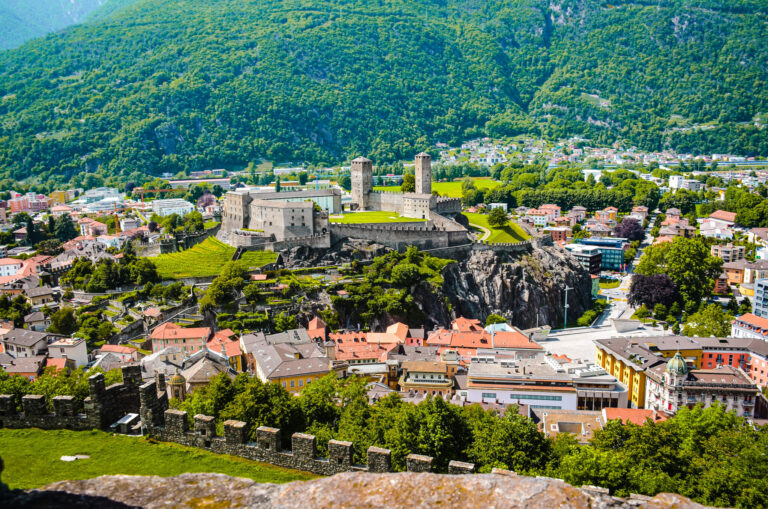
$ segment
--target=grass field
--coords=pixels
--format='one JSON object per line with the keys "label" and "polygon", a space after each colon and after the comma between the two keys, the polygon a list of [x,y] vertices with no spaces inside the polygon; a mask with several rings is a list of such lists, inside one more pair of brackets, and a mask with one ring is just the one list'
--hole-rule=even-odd
{"label": "grass field", "polygon": [[[437,191],[440,195],[460,198],[462,195],[462,180],[458,180],[453,182],[433,182],[432,187],[433,191]],[[473,180],[477,189],[490,189],[501,185],[500,182],[492,180],[489,178],[474,178]],[[400,186],[392,186],[380,187],[378,186],[373,189],[376,191],[400,192]]]}
{"label": "grass field", "polygon": [[517,224],[510,222],[508,226],[504,228],[497,228],[491,227],[488,223],[488,215],[484,214],[463,212],[468,219],[470,224],[490,230],[491,234],[485,241],[492,243],[512,243],[527,240],[530,238]]}
{"label": "grass field", "polygon": [[343,216],[330,216],[329,220],[332,223],[352,224],[371,223],[382,223],[405,222],[420,222],[424,220],[399,216],[397,212],[377,211],[366,211],[364,212],[356,212],[344,214]]}
{"label": "grass field", "polygon": [[[209,237],[202,242],[182,252],[159,255],[151,260],[156,264],[159,275],[164,279],[177,279],[187,277],[205,277],[218,275],[225,264],[232,259],[236,249],[224,243],[213,237]],[[250,267],[259,267],[275,261],[277,254],[272,252],[246,252],[241,259]]]}
{"label": "grass field", "polygon": [[[84,431],[24,429],[20,430],[0,429],[0,455],[5,463],[1,481],[12,488],[27,489],[39,487],[56,481],[85,479],[114,474],[172,476],[188,472],[211,472],[252,479],[259,482],[280,483],[317,477],[312,474],[290,470],[232,456],[215,454],[205,451],[176,444],[151,442],[142,438],[114,435],[100,431]],[[89,459],[66,462],[59,460],[62,455],[90,455]]]}

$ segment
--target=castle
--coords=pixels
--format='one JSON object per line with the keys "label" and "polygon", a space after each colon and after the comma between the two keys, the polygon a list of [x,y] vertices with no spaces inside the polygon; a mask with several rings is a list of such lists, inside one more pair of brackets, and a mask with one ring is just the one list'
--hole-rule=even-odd
{"label": "castle", "polygon": [[415,157],[415,193],[379,192],[373,190],[373,162],[365,157],[358,157],[351,162],[351,211],[386,211],[422,221],[413,222],[363,223],[350,224],[329,222],[329,215],[343,213],[341,194],[338,189],[312,190],[282,193],[239,190],[229,191],[225,197],[219,239],[237,247],[278,251],[297,246],[328,248],[332,245],[349,238],[370,240],[398,250],[414,245],[422,249],[446,248],[472,243],[469,231],[451,218],[461,212],[461,199],[434,196],[431,191],[431,155],[422,152]]}

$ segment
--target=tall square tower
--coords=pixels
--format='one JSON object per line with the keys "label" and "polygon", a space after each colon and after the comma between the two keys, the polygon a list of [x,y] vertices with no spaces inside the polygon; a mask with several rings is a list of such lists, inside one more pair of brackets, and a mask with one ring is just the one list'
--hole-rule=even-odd
{"label": "tall square tower", "polygon": [[423,152],[415,155],[415,192],[423,194],[431,194],[431,156],[427,153]]}
{"label": "tall square tower", "polygon": [[369,194],[372,190],[372,161],[364,157],[358,157],[351,162],[351,193],[353,202],[358,204],[358,209],[363,210],[368,208]]}

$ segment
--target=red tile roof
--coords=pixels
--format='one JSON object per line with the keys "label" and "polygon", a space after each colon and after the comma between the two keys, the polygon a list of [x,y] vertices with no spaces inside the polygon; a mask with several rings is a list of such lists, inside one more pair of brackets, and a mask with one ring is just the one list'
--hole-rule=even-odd
{"label": "red tile roof", "polygon": [[336,347],[336,360],[344,361],[363,360],[372,360],[375,362],[385,362],[389,351],[397,347],[397,343],[341,343],[337,342]]}
{"label": "red tile roof", "polygon": [[110,352],[122,354],[132,354],[136,352],[136,350],[132,348],[125,346],[121,345],[117,345],[105,344],[100,349],[102,353],[106,352]]}
{"label": "red tile roof", "polygon": [[46,358],[46,367],[55,367],[57,371],[62,370],[66,368],[67,361],[68,359],[64,357],[60,358]]}
{"label": "red tile roof", "polygon": [[229,357],[235,357],[242,354],[240,344],[238,340],[232,340],[217,338],[215,337],[209,341],[206,346],[209,350],[217,352],[224,353]]}
{"label": "red tile roof", "polygon": [[479,331],[484,329],[480,321],[475,319],[469,319],[462,317],[460,317],[453,321],[452,329],[463,332],[474,331]]}
{"label": "red tile roof", "polygon": [[763,335],[768,335],[768,319],[757,316],[751,313],[746,313],[741,315],[734,320],[737,322],[742,322],[746,324],[761,330]]}
{"label": "red tile roof", "polygon": [[730,222],[735,222],[737,214],[733,212],[731,212],[720,210],[718,210],[709,215],[710,218],[717,219]]}
{"label": "red tile roof", "polygon": [[154,329],[151,336],[151,339],[179,339],[204,338],[207,340],[211,334],[211,329],[206,327],[200,328],[184,328],[176,324],[168,322]]}

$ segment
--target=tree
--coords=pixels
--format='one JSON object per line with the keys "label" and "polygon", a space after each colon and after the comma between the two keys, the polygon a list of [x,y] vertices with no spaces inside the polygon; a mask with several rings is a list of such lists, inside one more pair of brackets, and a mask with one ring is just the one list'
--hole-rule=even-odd
{"label": "tree", "polygon": [[498,228],[502,228],[508,225],[508,220],[506,211],[500,207],[494,207],[488,215],[488,223],[491,227]]}
{"label": "tree", "polygon": [[711,294],[715,278],[721,275],[723,260],[710,255],[710,250],[701,238],[688,238],[676,237],[673,242],[647,247],[636,269],[636,273],[647,276],[665,274],[674,282],[679,293],[685,301],[700,302]]}
{"label": "tree", "polygon": [[69,214],[63,214],[55,220],[54,231],[53,233],[60,242],[66,242],[78,236],[78,232],[76,227]]}
{"label": "tree", "polygon": [[77,317],[73,308],[69,306],[65,306],[51,315],[51,325],[48,330],[57,334],[63,334],[68,336],[77,330]]}
{"label": "tree", "polygon": [[39,254],[42,254],[50,256],[55,256],[59,254],[63,251],[62,242],[55,238],[50,239],[46,240],[36,243],[35,248]]}
{"label": "tree", "polygon": [[303,171],[298,173],[298,178],[300,185],[304,186],[307,183],[309,174],[305,171]]}
{"label": "tree", "polygon": [[279,193],[280,191],[281,193],[281,181],[280,177],[277,177],[275,185],[275,192]]}
{"label": "tree", "polygon": [[659,274],[650,276],[646,276],[641,274],[633,274],[631,282],[628,297],[628,303],[632,306],[638,306],[642,304],[648,307],[653,307],[659,304],[670,306],[678,299],[678,294],[674,283],[666,274]]}
{"label": "tree", "polygon": [[289,314],[282,312],[274,317],[274,327],[276,332],[283,332],[287,330],[294,329],[297,327],[297,324],[295,316]]}
{"label": "tree", "polygon": [[420,271],[418,265],[411,263],[401,263],[392,268],[392,283],[400,287],[409,287],[417,282],[421,279]]}
{"label": "tree", "polygon": [[682,331],[684,335],[689,336],[710,337],[708,336],[721,337],[729,337],[731,328],[730,326],[733,316],[724,312],[723,308],[718,304],[710,304],[703,309],[689,316],[687,323],[684,324]]}
{"label": "tree", "polygon": [[614,229],[614,236],[627,239],[630,241],[642,241],[645,237],[645,232],[638,220],[633,218],[625,217]]}
{"label": "tree", "polygon": [[349,191],[351,190],[351,180],[350,176],[346,175],[342,176],[338,178],[338,183],[344,190]]}
{"label": "tree", "polygon": [[401,186],[401,191],[405,193],[410,192],[416,192],[415,183],[415,177],[412,173],[403,175],[403,180]]}
{"label": "tree", "polygon": [[32,246],[37,242],[39,238],[39,233],[37,229],[37,225],[33,221],[31,217],[28,217],[26,224],[26,233],[25,244]]}
{"label": "tree", "polygon": [[486,327],[495,324],[506,323],[506,319],[504,317],[497,314],[489,314],[487,318],[486,319],[486,324],[485,322]]}
{"label": "tree", "polygon": [[666,317],[668,312],[667,307],[663,303],[659,303],[654,306],[653,314],[654,312],[654,317],[658,320],[664,320]]}

